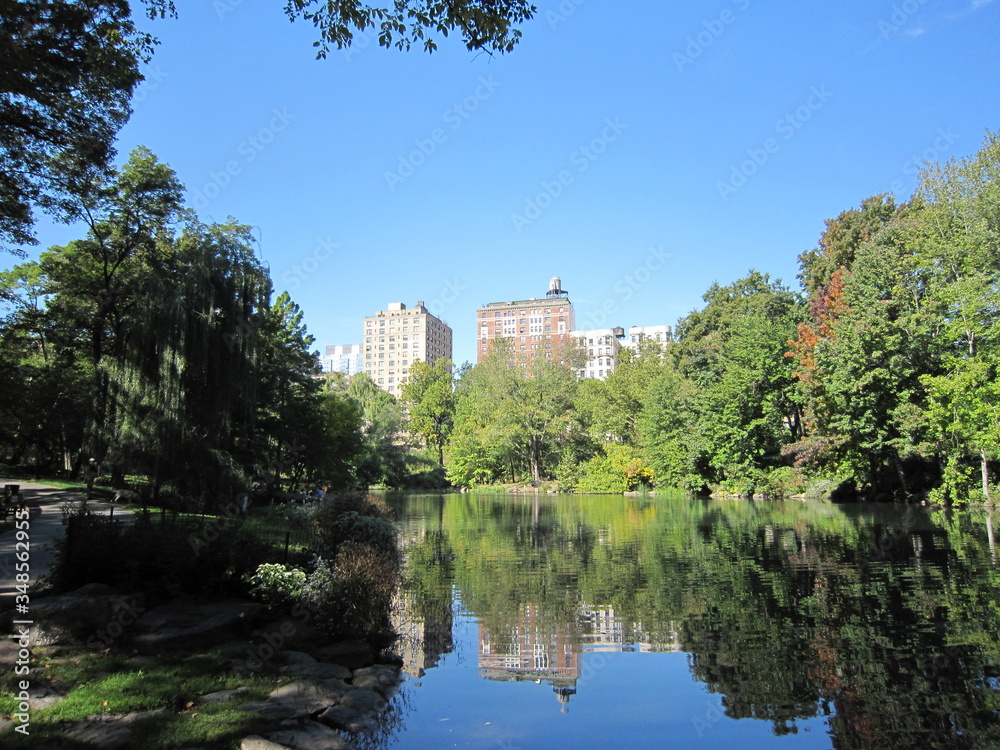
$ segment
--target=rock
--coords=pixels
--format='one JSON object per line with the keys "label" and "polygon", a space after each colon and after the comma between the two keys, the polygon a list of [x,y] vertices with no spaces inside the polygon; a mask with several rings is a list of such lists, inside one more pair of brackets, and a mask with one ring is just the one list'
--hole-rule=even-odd
{"label": "rock", "polygon": [[351,670],[341,665],[321,662],[291,664],[278,669],[281,674],[294,676],[299,678],[324,679],[333,678],[345,680],[351,677]]}
{"label": "rock", "polygon": [[290,750],[287,746],[271,741],[259,736],[254,735],[241,739],[240,750]]}
{"label": "rock", "polygon": [[16,640],[8,638],[0,639],[0,666],[5,672],[9,670],[13,673],[13,668],[17,659],[20,648]]}
{"label": "rock", "polygon": [[111,748],[130,747],[130,738],[133,725],[138,722],[160,713],[160,711],[150,711],[133,713],[122,716],[98,716],[92,717],[67,729],[65,733],[67,737],[82,743],[87,743],[103,748]]}
{"label": "rock", "polygon": [[196,703],[199,705],[210,705],[228,702],[239,696],[249,692],[249,688],[243,687],[233,689],[223,690],[203,695],[197,698]]}
{"label": "rock", "polygon": [[344,706],[362,711],[379,712],[385,709],[389,702],[381,695],[373,690],[366,688],[357,688],[346,694],[340,698],[340,704]]}
{"label": "rock", "polygon": [[320,680],[322,681],[304,680],[296,681],[276,689],[269,694],[267,704],[285,709],[286,715],[281,718],[305,717],[322,710],[339,702],[345,694],[352,692],[352,688],[339,680],[333,679]]}
{"label": "rock", "polygon": [[283,665],[312,664],[318,662],[314,657],[307,653],[293,650],[287,650],[279,653],[277,660]]}
{"label": "rock", "polygon": [[388,698],[392,695],[401,683],[403,679],[399,668],[389,665],[381,664],[355,670],[351,684],[358,688],[366,688],[374,690]]}
{"label": "rock", "polygon": [[373,652],[366,642],[344,642],[323,647],[315,651],[314,655],[319,661],[340,664],[350,669],[356,669],[371,665],[375,661]]}
{"label": "rock", "polygon": [[35,711],[47,708],[61,701],[65,696],[52,689],[44,687],[40,687],[28,691],[30,706],[31,710]]}
{"label": "rock", "polygon": [[255,714],[267,720],[279,721],[293,719],[300,715],[296,707],[292,705],[288,704],[268,702],[250,702],[238,706],[238,709],[242,711]]}
{"label": "rock", "polygon": [[337,705],[329,708],[318,716],[317,720],[331,727],[357,733],[367,730],[375,721],[375,714],[350,708],[342,705]]}
{"label": "rock", "polygon": [[135,626],[139,634],[135,638],[136,645],[150,649],[157,649],[177,644],[189,649],[230,639],[233,634],[246,630],[264,609],[262,604],[240,600],[212,602],[198,602],[179,600],[156,608],[142,615]]}
{"label": "rock", "polygon": [[110,593],[111,589],[103,584],[89,584],[69,593],[32,601],[32,619],[36,622],[32,634],[32,643],[36,645],[50,645],[82,642],[96,648],[105,648],[133,629],[143,611],[141,595],[123,595]]}
{"label": "rock", "polygon": [[396,653],[388,653],[383,655],[382,659],[385,663],[396,667],[401,668],[405,665],[405,661],[403,657]]}
{"label": "rock", "polygon": [[344,750],[349,746],[347,740],[332,729],[313,721],[305,721],[301,728],[285,730],[269,735],[270,740],[294,750]]}
{"label": "rock", "polygon": [[276,649],[282,648],[289,651],[301,649],[307,645],[322,639],[322,635],[316,627],[306,620],[290,617],[277,620],[269,620],[260,624],[251,635],[257,642],[264,641],[270,644]]}

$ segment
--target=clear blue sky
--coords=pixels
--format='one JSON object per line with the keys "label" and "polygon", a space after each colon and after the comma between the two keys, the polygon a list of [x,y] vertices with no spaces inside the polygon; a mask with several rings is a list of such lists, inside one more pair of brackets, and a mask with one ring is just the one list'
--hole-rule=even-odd
{"label": "clear blue sky", "polygon": [[[281,0],[178,0],[179,20],[142,21],[161,41],[118,147],[121,161],[135,145],[145,145],[176,170],[203,220],[234,218],[256,227],[277,290],[287,289],[302,308],[317,345],[360,342],[362,318],[394,301],[426,303],[454,328],[455,361],[475,360],[474,309],[488,302],[544,295],[549,277],[559,275],[577,308],[579,326],[672,324],[696,307],[712,282],[729,283],[755,267],[797,288],[797,254],[814,246],[827,219],[882,191],[907,199],[916,184],[916,163],[973,154],[988,130],[1000,129],[1000,2],[985,0],[807,3],[784,0],[719,0],[701,3],[541,0],[517,50],[500,58],[470,54],[457,38],[442,40],[438,53],[387,51],[368,36],[355,48],[314,60],[312,26],[284,18]],[[76,228],[42,225],[43,245],[64,243],[80,234]]]}

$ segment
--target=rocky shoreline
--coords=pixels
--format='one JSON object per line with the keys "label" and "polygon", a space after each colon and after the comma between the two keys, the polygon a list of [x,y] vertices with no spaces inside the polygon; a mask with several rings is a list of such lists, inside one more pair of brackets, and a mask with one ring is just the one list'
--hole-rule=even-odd
{"label": "rocky shoreline", "polygon": [[[269,618],[261,604],[246,600],[204,601],[180,599],[147,609],[143,597],[119,594],[104,585],[92,584],[67,594],[39,599],[34,604],[35,625],[31,644],[37,656],[57,657],[62,650],[84,647],[96,655],[107,647],[132,652],[135,665],[154,664],[160,658],[212,653],[220,655],[215,664],[218,673],[247,678],[265,668],[280,683],[263,700],[244,687],[191,696],[189,710],[226,703],[273,725],[273,730],[247,735],[239,743],[245,750],[310,750],[350,748],[356,736],[374,727],[403,681],[402,660],[359,641],[326,644],[314,630],[301,622]],[[65,738],[105,748],[132,748],[131,735],[137,724],[167,709],[118,715],[95,715],[59,729]],[[44,669],[32,675],[31,713],[53,706],[65,697],[45,682]],[[0,648],[0,664],[15,657],[9,648]],[[0,722],[0,738],[12,728],[12,722]],[[187,750],[220,746],[216,743],[188,746]]]}

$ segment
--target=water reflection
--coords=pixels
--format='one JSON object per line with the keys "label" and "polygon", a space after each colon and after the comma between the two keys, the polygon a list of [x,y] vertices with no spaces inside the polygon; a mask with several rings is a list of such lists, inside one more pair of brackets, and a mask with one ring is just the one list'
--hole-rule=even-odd
{"label": "water reflection", "polygon": [[[394,498],[407,552],[407,583],[397,615],[406,668],[417,683],[455,649],[456,618],[475,618],[477,673],[490,681],[548,683],[558,706],[564,713],[582,692],[606,690],[598,668],[612,652],[686,652],[689,675],[718,695],[725,718],[767,721],[775,744],[811,720],[825,721],[828,736],[813,737],[812,747],[861,748],[983,748],[1000,746],[1000,612],[998,567],[991,519],[984,514],[931,512],[910,508],[660,499],[654,502],[615,497],[526,497],[451,495]],[[700,739],[711,717],[691,714],[688,729]]]}

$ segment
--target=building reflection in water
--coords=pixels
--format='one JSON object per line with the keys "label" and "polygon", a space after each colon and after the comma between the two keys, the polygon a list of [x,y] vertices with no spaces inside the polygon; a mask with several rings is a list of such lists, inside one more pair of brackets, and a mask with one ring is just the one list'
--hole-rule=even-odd
{"label": "building reflection in water", "polygon": [[409,591],[402,591],[398,595],[393,608],[392,625],[398,636],[393,649],[403,660],[403,671],[417,681],[424,676],[426,670],[437,666],[441,657],[454,649],[452,630],[453,626],[453,616],[450,608],[442,608],[421,614],[418,610],[414,597]]}
{"label": "building reflection in water", "polygon": [[551,685],[563,713],[568,712],[569,699],[577,693],[581,676],[584,672],[584,657],[588,652],[679,651],[681,646],[675,636],[665,642],[661,639],[654,645],[638,623],[628,626],[616,616],[613,607],[581,604],[576,620],[563,624],[555,624],[543,615],[536,604],[526,604],[520,612],[515,625],[506,632],[491,632],[490,625],[480,622],[478,628],[480,675],[490,680],[546,682]]}

